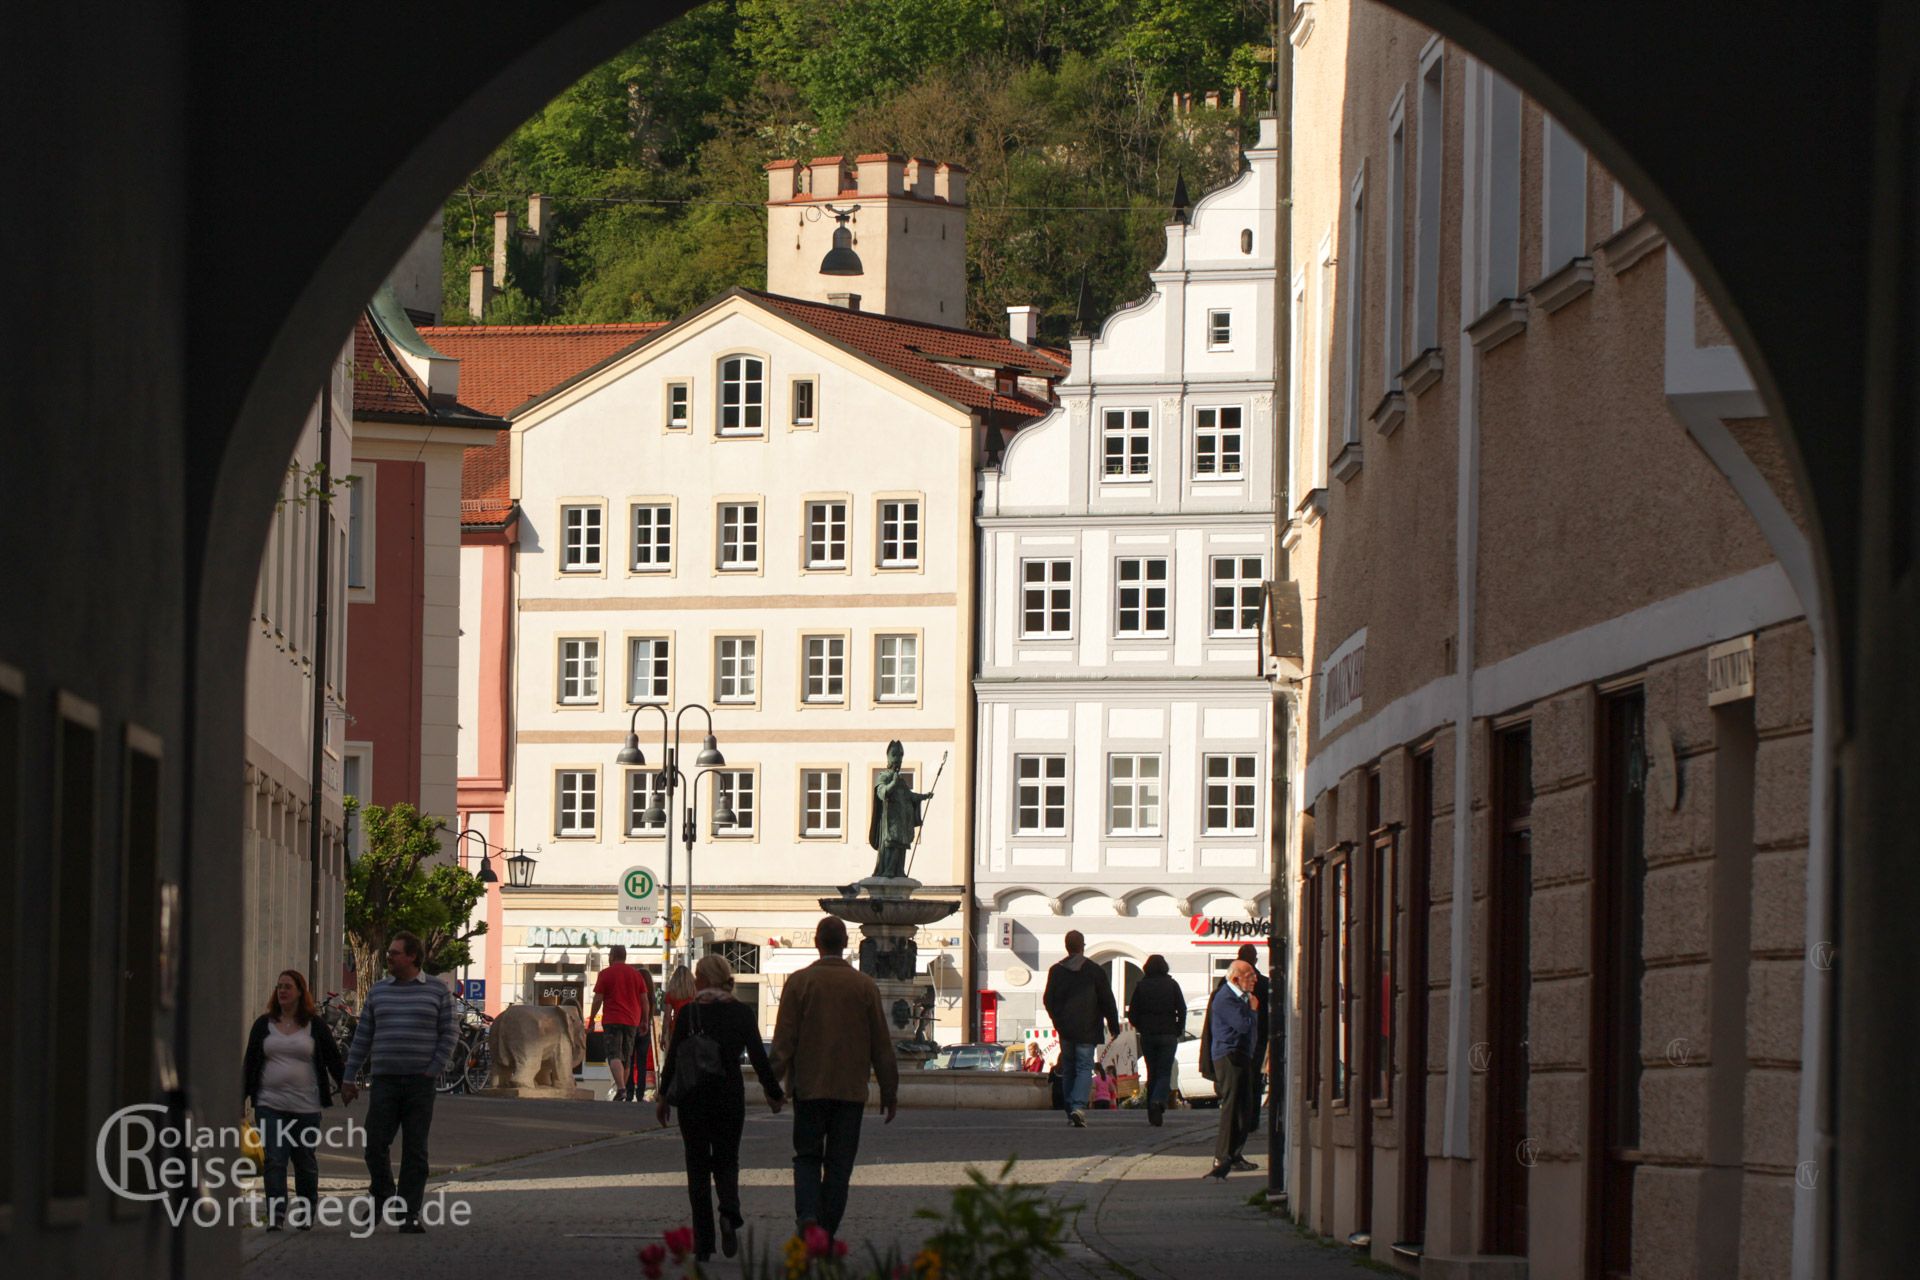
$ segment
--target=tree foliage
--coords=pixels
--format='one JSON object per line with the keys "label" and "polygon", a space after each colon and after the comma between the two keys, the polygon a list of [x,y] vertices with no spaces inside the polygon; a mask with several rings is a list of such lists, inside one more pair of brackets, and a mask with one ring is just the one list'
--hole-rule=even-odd
{"label": "tree foliage", "polygon": [[[711,0],[594,69],[514,133],[449,199],[445,210],[447,311],[456,321],[465,314],[468,266],[490,260],[495,209],[523,216],[526,196],[538,191],[555,199],[554,289],[514,262],[515,297],[497,299],[485,322],[668,320],[731,285],[764,285],[766,161],[886,150],[959,163],[969,168],[969,320],[998,329],[1007,304],[1037,304],[1049,337],[1066,335],[1084,277],[1098,318],[1146,291],[1147,273],[1160,258],[1175,180],[1183,174],[1196,195],[1229,179],[1267,92],[1275,10],[1268,0]],[[1246,109],[1174,110],[1175,94],[1243,91]]]}
{"label": "tree foliage", "polygon": [[393,933],[408,930],[422,939],[426,971],[439,974],[470,962],[469,939],[486,933],[486,921],[468,923],[484,888],[477,876],[456,865],[438,861],[441,850],[439,835],[445,824],[403,803],[391,806],[357,805],[362,851],[349,864],[345,897],[346,941],[354,960],[360,1003],[373,982],[385,973],[384,951]]}

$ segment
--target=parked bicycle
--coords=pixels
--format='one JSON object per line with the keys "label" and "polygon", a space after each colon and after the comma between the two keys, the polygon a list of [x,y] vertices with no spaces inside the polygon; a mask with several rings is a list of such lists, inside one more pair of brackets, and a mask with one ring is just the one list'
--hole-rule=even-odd
{"label": "parked bicycle", "polygon": [[334,1039],[343,1062],[348,1054],[354,1032],[357,1027],[358,1017],[342,994],[338,992],[329,992],[316,1011]]}
{"label": "parked bicycle", "polygon": [[447,1065],[436,1083],[437,1092],[447,1094],[463,1091],[472,1092],[485,1087],[490,1069],[489,1047],[491,1019],[478,1007],[457,994],[454,999],[458,1021],[456,1045]]}

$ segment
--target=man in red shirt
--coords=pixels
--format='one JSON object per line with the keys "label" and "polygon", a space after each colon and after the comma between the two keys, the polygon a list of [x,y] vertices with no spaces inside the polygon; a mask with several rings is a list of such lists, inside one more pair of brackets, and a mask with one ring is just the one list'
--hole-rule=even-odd
{"label": "man in red shirt", "polygon": [[644,1073],[634,1084],[632,1064],[644,1062],[650,1035],[650,988],[646,974],[626,963],[626,947],[616,944],[609,949],[609,964],[597,975],[588,1026],[605,1010],[604,1030],[606,1059],[614,1083],[608,1100],[638,1101],[644,1089]]}

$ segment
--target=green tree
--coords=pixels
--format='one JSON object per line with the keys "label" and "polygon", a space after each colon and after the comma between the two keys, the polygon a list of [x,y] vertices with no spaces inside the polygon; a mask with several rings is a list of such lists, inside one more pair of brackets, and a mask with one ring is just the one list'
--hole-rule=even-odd
{"label": "green tree", "polygon": [[485,889],[476,875],[440,860],[443,822],[404,803],[391,806],[352,805],[359,818],[361,851],[349,865],[345,895],[345,940],[354,960],[360,1003],[374,981],[385,973],[384,953],[389,940],[396,931],[410,931],[422,939],[426,971],[440,974],[470,961],[469,939],[486,933],[485,921],[469,923],[474,908]]}

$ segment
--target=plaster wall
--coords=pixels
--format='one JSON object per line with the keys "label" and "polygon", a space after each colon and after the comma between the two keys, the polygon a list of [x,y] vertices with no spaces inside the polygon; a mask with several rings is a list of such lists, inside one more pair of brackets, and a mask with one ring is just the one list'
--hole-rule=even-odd
{"label": "plaster wall", "polygon": [[825,303],[831,294],[859,294],[861,310],[955,327],[966,326],[966,206],[938,199],[856,193],[850,189],[844,199],[830,200],[837,208],[855,207],[847,224],[864,273],[856,276],[830,276],[819,273],[820,262],[831,248],[836,221],[817,199],[768,203],[768,291]]}

